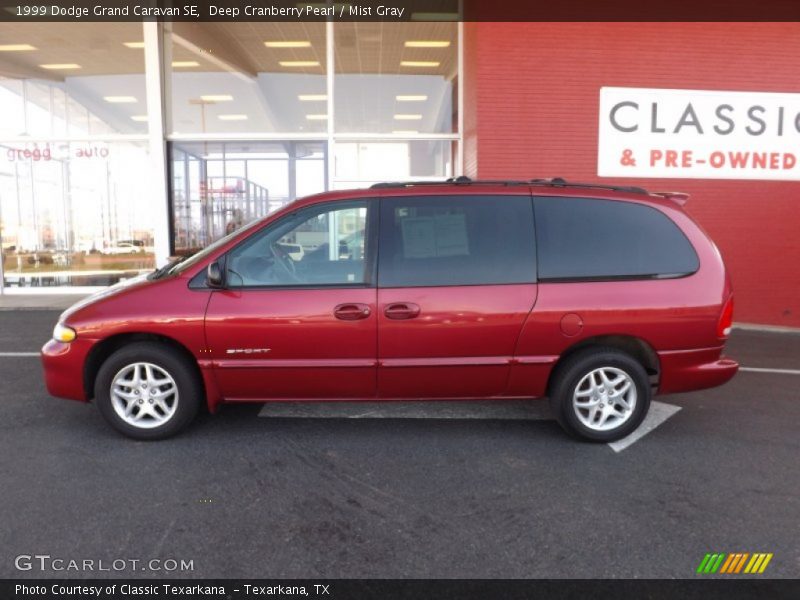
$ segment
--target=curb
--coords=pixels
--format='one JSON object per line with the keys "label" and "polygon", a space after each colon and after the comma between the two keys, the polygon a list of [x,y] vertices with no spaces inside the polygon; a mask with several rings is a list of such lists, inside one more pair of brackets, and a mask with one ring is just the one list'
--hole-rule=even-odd
{"label": "curb", "polygon": [[746,331],[791,334],[800,335],[800,328],[780,326],[743,323],[734,322],[731,328]]}

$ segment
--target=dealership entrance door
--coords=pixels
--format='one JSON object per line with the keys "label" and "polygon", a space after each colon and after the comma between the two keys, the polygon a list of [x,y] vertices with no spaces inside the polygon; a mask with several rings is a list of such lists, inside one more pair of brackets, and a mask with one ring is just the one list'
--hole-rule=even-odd
{"label": "dealership entrance door", "polygon": [[170,146],[171,156],[171,201],[173,254],[191,253],[254,220],[261,218],[297,198],[328,189],[326,141],[234,141],[172,142]]}

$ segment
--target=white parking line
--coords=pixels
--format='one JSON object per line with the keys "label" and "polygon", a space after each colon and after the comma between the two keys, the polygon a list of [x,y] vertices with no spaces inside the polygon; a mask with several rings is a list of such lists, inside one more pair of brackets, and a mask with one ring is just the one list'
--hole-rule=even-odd
{"label": "white parking line", "polygon": [[41,355],[37,352],[0,352],[0,357],[37,357]]}
{"label": "white parking line", "polygon": [[783,374],[796,375],[800,375],[800,370],[792,369],[784,369],[762,368],[744,367],[740,367],[739,371],[749,372],[766,373]]}
{"label": "white parking line", "polygon": [[630,446],[662,424],[668,419],[679,411],[682,407],[656,401],[651,401],[650,407],[647,415],[639,427],[629,435],[617,441],[608,444],[614,451],[618,453]]}

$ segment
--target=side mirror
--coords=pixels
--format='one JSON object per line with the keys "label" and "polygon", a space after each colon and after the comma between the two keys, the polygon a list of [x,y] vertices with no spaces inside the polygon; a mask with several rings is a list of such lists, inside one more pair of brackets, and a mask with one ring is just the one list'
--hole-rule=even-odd
{"label": "side mirror", "polygon": [[212,263],[207,266],[207,285],[212,288],[224,288],[224,278],[222,269],[217,261]]}

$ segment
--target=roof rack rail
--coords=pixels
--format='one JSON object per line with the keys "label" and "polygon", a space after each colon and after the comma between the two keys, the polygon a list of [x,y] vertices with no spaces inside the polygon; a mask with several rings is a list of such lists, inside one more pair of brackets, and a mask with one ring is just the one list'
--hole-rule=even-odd
{"label": "roof rack rail", "polygon": [[643,188],[635,186],[622,186],[599,183],[583,183],[567,181],[559,176],[551,179],[533,179],[528,182],[532,185],[539,185],[555,187],[570,187],[602,189],[647,195],[649,192]]}
{"label": "roof rack rail", "polygon": [[408,181],[386,182],[372,184],[371,189],[391,188],[421,186],[452,185],[528,185],[528,181],[508,180],[474,180],[466,176],[460,176],[456,177],[452,177],[442,181]]}
{"label": "roof rack rail", "polygon": [[633,186],[620,186],[598,183],[583,183],[571,182],[559,177],[547,179],[538,178],[527,180],[474,180],[465,176],[452,177],[442,181],[402,181],[377,183],[372,185],[370,189],[394,188],[420,186],[453,185],[506,185],[510,186],[523,185],[529,185],[559,187],[572,187],[592,189],[600,189],[640,194],[650,194],[644,188]]}
{"label": "roof rack rail", "polygon": [[682,207],[686,204],[690,197],[689,193],[677,192],[652,192],[652,194],[658,196],[671,200]]}

